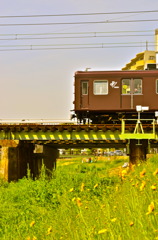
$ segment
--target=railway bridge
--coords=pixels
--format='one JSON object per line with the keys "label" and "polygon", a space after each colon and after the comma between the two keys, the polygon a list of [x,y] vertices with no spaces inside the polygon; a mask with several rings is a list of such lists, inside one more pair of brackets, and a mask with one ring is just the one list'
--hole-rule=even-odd
{"label": "railway bridge", "polygon": [[55,123],[51,121],[29,122],[31,121],[9,122],[0,122],[0,143],[1,149],[0,172],[0,177],[8,181],[17,180],[22,177],[26,176],[28,167],[30,168],[31,172],[34,177],[38,176],[42,163],[44,163],[49,173],[56,165],[56,160],[58,157],[58,149],[65,148],[126,148],[129,155],[129,161],[133,164],[140,160],[145,160],[148,152],[149,148],[158,146],[158,125],[155,119],[131,119],[133,120],[128,119],[116,123],[106,124],[89,124],[59,123]]}

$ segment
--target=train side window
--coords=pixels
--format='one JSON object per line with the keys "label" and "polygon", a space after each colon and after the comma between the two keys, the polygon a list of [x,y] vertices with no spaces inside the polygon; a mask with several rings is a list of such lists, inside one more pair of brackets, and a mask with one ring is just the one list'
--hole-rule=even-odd
{"label": "train side window", "polygon": [[134,89],[134,94],[142,94],[142,79],[134,79],[134,88],[133,91]]}
{"label": "train side window", "polygon": [[108,81],[106,80],[95,80],[93,84],[93,91],[94,95],[107,95],[108,93]]}
{"label": "train side window", "polygon": [[88,95],[88,81],[84,81],[83,83],[82,81],[82,95]]}
{"label": "train side window", "polygon": [[158,79],[156,79],[156,92],[158,95]]}
{"label": "train side window", "polygon": [[123,79],[122,82],[122,94],[130,94],[131,92],[131,80],[129,79]]}

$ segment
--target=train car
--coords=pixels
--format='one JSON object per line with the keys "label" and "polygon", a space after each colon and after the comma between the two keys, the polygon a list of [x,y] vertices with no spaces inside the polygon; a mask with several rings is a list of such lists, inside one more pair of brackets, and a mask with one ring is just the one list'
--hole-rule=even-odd
{"label": "train car", "polygon": [[155,111],[158,111],[158,70],[141,70],[139,71],[77,71],[74,76],[75,80],[74,87],[75,87],[74,96],[74,115],[78,120],[80,122],[86,123],[87,121],[93,123],[104,123],[112,121],[118,121],[124,118],[136,118],[137,114],[136,110],[136,106],[140,105],[143,106],[148,106],[149,110],[142,113],[142,118],[147,118],[147,119],[155,117]]}

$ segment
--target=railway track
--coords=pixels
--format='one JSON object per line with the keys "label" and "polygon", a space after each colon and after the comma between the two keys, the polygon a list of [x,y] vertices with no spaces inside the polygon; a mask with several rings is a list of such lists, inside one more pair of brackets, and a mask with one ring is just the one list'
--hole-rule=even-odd
{"label": "railway track", "polygon": [[[122,125],[121,123],[117,124],[91,124],[87,125],[73,124],[56,124],[28,123],[23,123],[11,124],[5,123],[7,124],[2,123],[4,124],[0,124],[0,131],[10,132],[8,131],[15,132],[27,131],[26,132],[32,131],[39,132],[37,131],[42,131],[44,132],[49,131],[53,132],[58,131],[60,132],[65,131],[65,130],[70,132],[74,131],[81,132],[79,131],[84,131],[88,132],[92,130],[92,131],[96,132],[100,130],[104,132],[109,131],[109,130],[113,132],[116,131],[121,131],[122,127]],[[153,124],[151,123],[142,123],[142,126],[145,131],[150,132],[153,128]],[[126,131],[133,132],[136,126],[136,123],[130,124],[132,123],[124,125]],[[155,130],[158,130],[158,124],[155,125]]]}

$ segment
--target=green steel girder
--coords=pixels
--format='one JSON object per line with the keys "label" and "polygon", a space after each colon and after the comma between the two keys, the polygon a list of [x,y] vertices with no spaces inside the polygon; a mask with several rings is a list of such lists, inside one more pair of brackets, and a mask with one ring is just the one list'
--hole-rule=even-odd
{"label": "green steel girder", "polygon": [[91,130],[88,132],[87,132],[83,130],[79,132],[75,131],[70,132],[66,130],[65,130],[61,132],[57,131],[52,132],[50,131],[42,132],[44,131],[31,131],[27,132],[23,131],[19,132],[9,132],[11,131],[5,132],[1,131],[0,134],[0,139],[17,140],[62,140],[122,140],[125,138],[122,138],[120,132],[114,132],[108,131],[104,132],[100,130],[96,132],[92,130]]}
{"label": "green steel girder", "polygon": [[10,140],[49,140],[53,141],[64,140],[74,141],[79,140],[91,141],[96,140],[96,141],[107,140],[115,140],[138,139],[153,139],[157,140],[158,136],[156,132],[144,133],[132,133],[124,131],[123,132],[119,131],[114,131],[114,132],[109,130],[104,132],[105,131],[100,130],[96,131],[91,130],[88,132],[83,130],[79,132],[74,130],[70,132],[66,130],[60,132],[57,130],[53,132],[51,131],[29,131],[27,132],[23,130],[19,132],[13,132],[9,131],[5,132],[6,131],[0,131],[0,138],[1,140],[5,139]]}
{"label": "green steel girder", "polygon": [[[95,127],[92,125],[74,125],[76,126],[70,125],[64,125],[66,126],[60,125],[53,126],[37,125],[29,125],[25,126],[21,125],[1,125],[0,136],[1,140],[5,139],[10,140],[21,140],[54,141],[90,141],[88,142],[95,141],[121,141],[131,139],[153,139],[158,140],[158,134],[156,131],[156,119],[127,119],[125,120],[123,119],[119,128],[117,124],[108,126],[108,130],[98,125]],[[131,133],[130,129],[131,125],[133,129]],[[80,128],[80,130],[77,129]]]}

